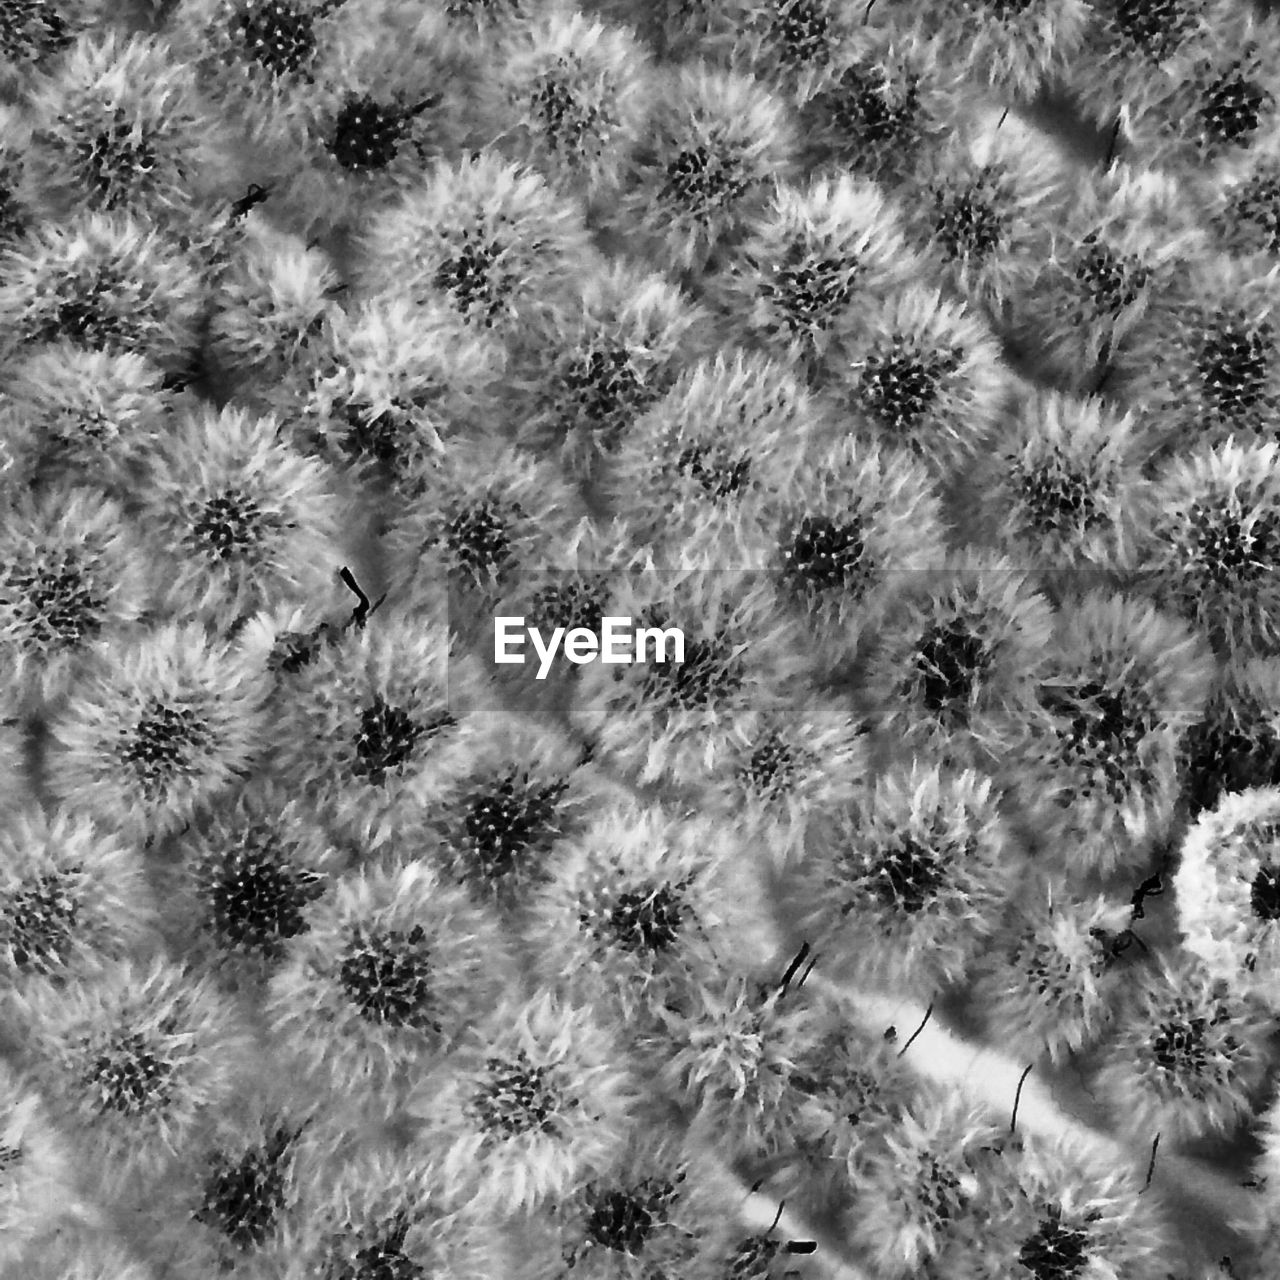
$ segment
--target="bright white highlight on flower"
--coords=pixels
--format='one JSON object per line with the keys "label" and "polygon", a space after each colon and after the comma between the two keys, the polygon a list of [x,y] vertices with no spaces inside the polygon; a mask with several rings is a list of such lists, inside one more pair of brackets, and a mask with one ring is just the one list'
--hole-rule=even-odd
{"label": "bright white highlight on flower", "polygon": [[499,616],[494,619],[494,663],[524,665],[526,661],[519,629],[524,629],[540,663],[535,679],[545,680],[562,644],[564,657],[576,666],[598,661],[605,664],[626,665],[650,662],[685,662],[685,638],[682,628],[634,627],[631,617],[607,616],[602,619],[599,634],[585,627],[555,627],[548,637],[537,627],[525,627],[524,616]]}

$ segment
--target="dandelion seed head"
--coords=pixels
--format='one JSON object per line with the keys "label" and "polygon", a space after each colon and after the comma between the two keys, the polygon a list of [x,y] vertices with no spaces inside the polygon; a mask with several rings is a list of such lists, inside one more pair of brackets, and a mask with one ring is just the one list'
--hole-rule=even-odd
{"label": "dandelion seed head", "polygon": [[381,103],[366,94],[347,96],[338,112],[327,145],[334,158],[343,169],[355,172],[369,172],[385,169],[394,159],[412,120],[412,115],[400,107]]}
{"label": "dandelion seed head", "polygon": [[418,1028],[435,1026],[432,1014],[431,951],[421,925],[407,930],[354,931],[338,969],[338,980],[343,990],[362,1016],[373,1022]]}
{"label": "dandelion seed head", "polygon": [[[445,539],[448,550],[461,571],[479,582],[494,577],[507,558],[511,540],[507,525],[507,514],[497,500],[488,499],[456,511],[445,526]],[[517,507],[513,514],[518,518],[522,514]]]}
{"label": "dandelion seed head", "polygon": [[213,739],[208,722],[192,707],[168,705],[158,699],[152,699],[142,710],[136,722],[119,730],[119,756],[124,765],[136,779],[144,795],[151,800],[159,799],[167,790],[176,776],[193,774],[198,756],[212,747]]}
{"label": "dandelion seed head", "polygon": [[265,1244],[275,1232],[288,1200],[289,1163],[296,1131],[281,1126],[268,1135],[264,1143],[237,1152],[219,1151],[209,1158],[210,1167],[202,1186],[201,1203],[192,1216],[216,1231],[238,1250],[247,1251]]}
{"label": "dandelion seed head", "polygon": [[1276,358],[1276,334],[1274,326],[1269,320],[1258,320],[1228,310],[1215,316],[1203,333],[1195,358],[1195,366],[1202,381],[1210,409],[1228,423],[1245,420],[1272,398],[1268,395],[1271,370]]}
{"label": "dandelion seed head", "polygon": [[489,1077],[470,1101],[481,1127],[509,1136],[549,1127],[563,1106],[546,1069],[533,1063],[527,1053],[520,1052],[511,1058],[490,1058],[485,1065]]}
{"label": "dandelion seed head", "polygon": [[1275,108],[1275,98],[1262,84],[1245,74],[1239,64],[1229,68],[1207,86],[1203,93],[1198,110],[1198,124],[1207,145],[1215,147],[1247,145],[1260,128],[1265,114]]}
{"label": "dandelion seed head", "polygon": [[318,47],[313,15],[305,7],[282,0],[248,0],[233,11],[228,24],[229,35],[245,56],[275,77],[303,74],[316,56]]}
{"label": "dandelion seed head", "polygon": [[542,848],[560,832],[557,805],[567,784],[563,782],[542,784],[513,771],[491,783],[486,789],[473,792],[464,800],[462,825],[469,864],[483,881],[497,884],[520,871],[520,865],[532,852]]}

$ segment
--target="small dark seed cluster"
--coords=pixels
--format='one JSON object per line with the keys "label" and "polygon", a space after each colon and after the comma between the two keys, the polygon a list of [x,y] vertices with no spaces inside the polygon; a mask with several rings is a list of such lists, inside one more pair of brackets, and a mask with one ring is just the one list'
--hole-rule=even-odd
{"label": "small dark seed cluster", "polygon": [[364,1018],[371,1022],[395,1027],[440,1030],[432,1015],[433,1007],[431,952],[423,926],[415,926],[406,931],[390,929],[366,931],[357,928],[340,963],[338,977],[342,989]]}

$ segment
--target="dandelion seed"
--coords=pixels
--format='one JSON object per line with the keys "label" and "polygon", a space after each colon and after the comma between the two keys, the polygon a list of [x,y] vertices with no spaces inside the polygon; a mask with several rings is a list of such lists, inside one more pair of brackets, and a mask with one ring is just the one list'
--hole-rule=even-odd
{"label": "dandelion seed", "polygon": [[950,571],[910,576],[883,627],[869,678],[871,687],[884,691],[877,725],[891,736],[912,748],[928,748],[933,755],[953,753],[957,761],[994,765],[1022,733],[1035,704],[1037,672],[1054,627],[1048,603],[1032,586],[1032,580],[1003,557],[990,557],[970,549]]}
{"label": "dandelion seed", "polygon": [[1126,989],[1126,998],[1107,1043],[1104,1062],[1095,1080],[1105,1092],[1115,1122],[1127,1135],[1144,1138],[1156,1131],[1175,1144],[1230,1130],[1249,1110],[1250,1096],[1261,1080],[1265,1062],[1264,1045],[1272,1021],[1212,978],[1197,958],[1168,960],[1142,972]]}
{"label": "dandelion seed", "polygon": [[737,352],[732,359],[723,354],[694,366],[635,423],[605,470],[604,484],[615,511],[626,520],[632,538],[650,545],[661,563],[669,567],[677,554],[693,544],[718,567],[735,568],[742,564],[737,548],[743,540],[738,527],[756,509],[789,492],[806,443],[816,432],[817,408],[809,394],[784,365],[753,353]]}
{"label": "dandelion seed", "polygon": [[62,810],[48,817],[34,808],[10,813],[3,841],[4,855],[0,877],[0,961],[12,980],[35,976],[74,977],[102,963],[123,958],[133,946],[150,936],[155,916],[151,893],[135,854],[85,818]]}
{"label": "dandelion seed", "polygon": [[87,489],[65,487],[46,496],[17,495],[0,544],[0,640],[11,649],[14,684],[24,690],[33,707],[50,706],[65,692],[86,663],[92,643],[124,632],[140,618],[148,602],[142,564],[142,550],[119,505]]}
{"label": "dandelion seed", "polygon": [[428,803],[438,804],[454,791],[472,765],[475,728],[469,715],[476,702],[477,673],[465,656],[450,653],[450,641],[440,627],[380,612],[367,628],[342,635],[335,643],[325,644],[293,675],[290,695],[273,719],[268,745],[274,776],[286,786],[296,788],[334,828],[367,849],[377,849],[420,824]]}
{"label": "dandelion seed", "polygon": [[608,1169],[627,1139],[635,1085],[619,1062],[612,1036],[592,1012],[545,993],[527,1001],[507,1001],[477,1028],[446,1081],[430,1081],[408,1105],[411,1112],[425,1119],[427,1145],[442,1152],[441,1173],[471,1208],[518,1208],[563,1200],[580,1188],[591,1175]]}
{"label": "dandelion seed", "polygon": [[40,1072],[52,1113],[73,1131],[95,1177],[114,1189],[129,1187],[137,1177],[155,1177],[177,1156],[203,1118],[228,1101],[243,1068],[244,1039],[230,1006],[206,983],[174,964],[158,959],[144,965],[120,961],[67,985],[47,980],[26,984],[15,1002],[15,1013],[24,1030],[26,1061]]}
{"label": "dandelion seed", "polygon": [[638,151],[616,213],[617,227],[625,234],[640,234],[653,242],[654,252],[676,268],[688,270],[705,264],[719,243],[732,233],[760,204],[768,185],[787,176],[793,139],[783,104],[750,78],[702,64],[673,71],[671,82],[655,84],[656,113],[649,123],[645,146]]}
{"label": "dandelion seed", "polygon": [[568,990],[622,1011],[629,1019],[660,1007],[665,994],[712,971],[716,932],[723,920],[725,887],[719,878],[729,849],[723,833],[702,821],[678,819],[663,809],[615,802],[581,833],[560,842],[550,880],[530,904],[530,935],[538,940],[540,965],[549,980],[564,980]]}
{"label": "dandelion seed", "polygon": [[279,598],[305,599],[322,592],[331,580],[338,558],[337,539],[347,510],[333,477],[319,461],[301,456],[280,441],[276,421],[230,407],[222,410],[204,409],[177,420],[169,436],[144,463],[147,488],[139,516],[142,528],[153,538],[167,567],[160,597],[164,608],[187,616],[229,619],[254,611]]}
{"label": "dandelion seed", "polygon": [[1071,601],[1062,613],[1040,698],[1045,713],[1017,755],[1020,765],[1012,780],[1016,795],[1025,795],[1044,837],[1070,852],[1071,867],[1109,870],[1142,868],[1146,851],[1168,826],[1177,797],[1177,761],[1183,737],[1201,715],[1213,673],[1205,646],[1182,624],[1141,601],[1094,591]]}
{"label": "dandelion seed", "polygon": [[1119,973],[1109,961],[1101,939],[1126,927],[1129,914],[1124,904],[1095,895],[1076,902],[1056,878],[1035,883],[1015,900],[1012,913],[1002,929],[1003,945],[992,945],[976,966],[974,986],[993,1042],[1027,1054],[1046,1054],[1054,1064],[1096,1042],[1112,1014],[1119,989]]}
{"label": "dandelion seed", "polygon": [[917,763],[881,776],[866,800],[858,800],[828,821],[814,856],[799,871],[798,886],[807,902],[805,928],[833,972],[851,974],[860,981],[931,997],[936,990],[958,980],[968,969],[996,927],[998,911],[1011,892],[1004,878],[1009,838],[995,803],[991,780],[968,769],[959,773]]}
{"label": "dandelion seed", "polygon": [[1275,444],[1250,444],[1229,440],[1212,448],[1200,448],[1167,463],[1157,478],[1153,494],[1154,515],[1141,554],[1141,566],[1151,571],[1153,585],[1172,606],[1191,619],[1231,655],[1265,649],[1280,629],[1280,578],[1275,571],[1280,548],[1280,451]]}
{"label": "dandelion seed", "polygon": [[109,33],[83,36],[67,50],[55,72],[36,87],[31,99],[36,137],[41,144],[32,154],[32,174],[40,184],[42,200],[58,205],[161,215],[186,208],[217,164],[220,124],[203,109],[190,67],[177,59],[166,41],[153,37]]}
{"label": "dandelion seed", "polygon": [[1215,807],[1222,797],[1255,788],[1280,785],[1280,665],[1270,659],[1257,659],[1230,664],[1221,670],[1203,719],[1191,728],[1186,740],[1184,790],[1192,818]]}
{"label": "dandelion seed", "polygon": [[309,912],[310,928],[289,940],[286,958],[271,978],[266,1004],[282,1050],[319,1087],[335,1097],[349,1094],[352,1080],[361,1082],[364,1108],[389,1115],[396,1105],[403,1069],[423,1067],[454,1048],[460,1035],[504,982],[503,944],[492,920],[471,904],[464,892],[441,881],[425,863],[413,862],[344,877]]}
{"label": "dandelion seed", "polygon": [[171,625],[130,642],[99,642],[91,654],[92,666],[52,722],[47,784],[57,797],[118,830],[156,839],[175,830],[239,779],[256,746],[263,689],[260,673],[249,668],[236,654],[210,640],[199,627]]}
{"label": "dandelion seed", "polygon": [[848,408],[890,444],[910,449],[932,467],[942,470],[960,465],[979,450],[1008,396],[1008,378],[994,336],[982,321],[961,304],[947,302],[938,291],[912,287],[904,290],[876,308],[865,336],[849,344],[849,357],[833,371],[840,398]]}
{"label": "dandelion seed", "polygon": [[129,217],[86,214],[66,222],[38,224],[11,244],[0,259],[0,313],[14,345],[64,341],[87,350],[141,354],[165,368],[182,366],[194,346],[201,287],[193,264],[162,234]]}
{"label": "dandelion seed", "polygon": [[998,520],[996,535],[1004,553],[1024,565],[1038,570],[1130,567],[1135,560],[1147,489],[1140,476],[1140,421],[1133,413],[1120,413],[1094,398],[1080,398],[1058,392],[1039,392],[1027,398],[983,469],[993,497],[991,506]]}
{"label": "dandelion seed", "polygon": [[373,215],[361,239],[359,277],[365,289],[409,297],[415,302],[446,302],[470,325],[508,335],[555,328],[563,318],[569,282],[585,251],[585,233],[576,207],[553,192],[536,172],[483,152],[477,158],[436,165],[421,184],[395,204]]}

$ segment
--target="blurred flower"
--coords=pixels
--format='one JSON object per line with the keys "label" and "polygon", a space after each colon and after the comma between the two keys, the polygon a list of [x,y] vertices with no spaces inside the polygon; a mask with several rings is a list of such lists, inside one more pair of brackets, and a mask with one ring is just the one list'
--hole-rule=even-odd
{"label": "blurred flower", "polygon": [[708,314],[662,276],[619,259],[602,259],[583,274],[577,306],[566,306],[563,329],[550,349],[540,353],[525,376],[530,385],[523,391],[530,403],[519,424],[520,440],[536,447],[554,448],[572,475],[588,479],[630,431],[635,420],[670,389],[682,369],[710,355],[713,338]]}
{"label": "blurred flower", "polygon": [[316,350],[326,322],[337,309],[333,297],[340,285],[336,266],[327,254],[250,213],[214,265],[216,280],[212,291],[208,341],[210,354],[226,377],[235,378],[243,393],[251,394],[260,387],[268,395],[272,383],[286,377],[293,384],[320,358]]}
{"label": "blurred flower", "polygon": [[50,815],[31,805],[8,812],[0,846],[0,966],[11,984],[34,975],[73,979],[103,963],[123,958],[151,935],[156,918],[151,891],[136,852],[84,817],[59,810]]}
{"label": "blurred flower", "polygon": [[865,1249],[882,1276],[904,1277],[945,1250],[949,1233],[956,1229],[979,1190],[974,1168],[982,1150],[998,1141],[998,1132],[983,1110],[968,1102],[959,1090],[945,1092],[934,1085],[904,1111],[899,1125],[888,1131],[862,1167],[857,1204],[847,1223],[856,1244]]}
{"label": "blurred flower", "polygon": [[93,641],[121,638],[142,617],[148,603],[147,574],[150,563],[140,542],[119,504],[88,488],[62,487],[14,495],[0,540],[0,642],[10,653],[12,678],[29,706],[37,711],[58,702],[84,666]]}
{"label": "blurred flower", "polygon": [[975,967],[972,991],[988,1030],[990,1042],[1015,1055],[1045,1056],[1055,1065],[1096,1042],[1111,1017],[1121,980],[1109,947],[1128,926],[1131,914],[1129,905],[1097,895],[1081,897],[1068,881],[1057,875],[1036,878],[1015,897],[1009,918]]}
{"label": "blurred flower", "polygon": [[893,767],[877,779],[867,795],[830,817],[815,844],[815,854],[798,871],[789,893],[806,918],[805,932],[824,957],[824,969],[875,986],[932,998],[939,989],[961,979],[998,926],[1000,909],[1011,893],[1010,872],[1013,850],[989,779],[970,770],[952,771],[918,761]]}
{"label": "blurred flower", "polygon": [[260,705],[265,691],[260,673],[196,625],[171,624],[127,642],[100,642],[93,647],[91,666],[52,721],[46,783],[55,796],[118,831],[156,839],[170,833],[241,778],[258,745]]}
{"label": "blurred flower", "polygon": [[1012,742],[1022,737],[1035,707],[1037,676],[1054,627],[1050,605],[1036,589],[1033,578],[1005,557],[969,548],[955,558],[951,567],[934,572],[905,575],[900,594],[882,626],[866,681],[878,706],[875,726],[908,749],[927,749],[934,757],[954,751],[956,762],[990,766],[1005,756]]}
{"label": "blurred flower", "polygon": [[140,1176],[153,1179],[173,1163],[204,1118],[228,1102],[244,1071],[245,1039],[231,1004],[207,982],[158,957],[150,962],[121,962],[69,984],[44,980],[27,984],[12,1003],[23,1033],[25,1062],[39,1074],[55,1119],[69,1128],[97,1186],[120,1195]]}
{"label": "blurred flower", "polygon": [[88,350],[141,354],[163,368],[183,368],[195,346],[202,287],[194,265],[164,233],[126,215],[79,214],[67,223],[41,222],[11,243],[0,259],[0,320],[7,335],[0,348],[65,340]]}
{"label": "blurred flower", "polygon": [[496,1280],[497,1272],[490,1270],[492,1250],[489,1226],[449,1207],[450,1200],[436,1167],[415,1150],[393,1152],[375,1146],[318,1155],[304,1147],[303,1160],[317,1173],[303,1190],[299,1212],[283,1223],[284,1280],[309,1280],[320,1274],[339,1280],[407,1280],[443,1267],[455,1280]]}
{"label": "blurred flower", "polygon": [[876,625],[894,594],[904,586],[913,572],[938,567],[943,556],[944,530],[940,501],[930,474],[908,452],[850,433],[813,452],[795,480],[796,499],[759,524],[751,560],[764,571],[751,576],[748,584],[762,606],[794,621],[805,630],[806,645],[821,667],[830,667],[852,656],[862,636]]}
{"label": "blurred flower", "polygon": [[1280,1012],[1280,933],[1274,921],[1280,920],[1280,787],[1261,787],[1223,796],[1214,808],[1203,811],[1185,833],[1173,882],[1184,946],[1200,960],[1210,978],[1226,982],[1233,995],[1257,998],[1271,1010]]}
{"label": "blurred flower", "polygon": [[308,909],[329,890],[342,861],[303,803],[270,781],[245,787],[233,799],[215,809],[201,828],[183,839],[183,861],[161,880],[166,919],[179,927],[181,945],[190,954],[233,974],[264,978],[283,957],[287,942],[310,928]]}
{"label": "blurred flower", "polygon": [[1143,526],[1147,486],[1141,477],[1142,443],[1140,419],[1097,398],[1082,398],[1058,391],[1038,390],[1028,393],[988,457],[981,462],[981,491],[990,496],[984,504],[1002,552],[1030,570],[1071,572],[1079,569],[1118,570],[1132,568]]}
{"label": "blurred flower", "polygon": [[951,131],[958,104],[955,71],[940,58],[939,42],[920,30],[905,31],[896,24],[864,24],[850,33],[824,82],[801,108],[801,152],[815,165],[838,175],[843,169],[895,187],[912,177],[922,158],[939,148]]}
{"label": "blurred flower", "polygon": [[1163,447],[1165,452],[1249,433],[1272,433],[1271,420],[1280,402],[1280,270],[1259,274],[1246,263],[1218,257],[1191,262],[1176,294],[1155,303],[1118,358],[1116,390],[1151,423],[1151,447]]}
{"label": "blurred flower", "polygon": [[400,298],[384,296],[360,302],[350,310],[330,309],[320,338],[324,357],[307,363],[301,390],[291,379],[267,392],[267,399],[281,420],[282,430],[301,447],[319,454],[365,481],[381,480],[404,493],[414,492],[436,457],[486,419],[506,364],[505,348],[491,335],[467,325],[452,309],[442,304],[418,306]]}
{"label": "blurred flower", "polygon": [[221,625],[280,599],[304,600],[323,591],[331,582],[342,556],[338,543],[348,512],[333,475],[323,463],[296,453],[280,440],[276,421],[229,406],[219,411],[209,405],[177,419],[161,444],[146,458],[139,508],[139,525],[155,546],[157,564],[163,565],[160,598],[167,611],[187,617],[205,617]]}
{"label": "blurred flower", "polygon": [[1211,659],[1202,641],[1184,625],[1138,598],[1095,590],[1069,599],[1061,607],[1039,694],[1043,713],[1032,722],[1032,733],[1017,745],[1006,777],[1012,796],[1028,807],[1032,826],[1072,873],[1142,869],[1151,845],[1167,831],[1178,796],[1178,757],[1185,734],[1202,714],[1212,678]]}
{"label": "blurred flower", "polygon": [[977,313],[933,288],[910,285],[879,303],[871,303],[863,334],[847,343],[847,352],[832,371],[837,396],[854,416],[891,444],[907,448],[940,473],[956,469],[981,450],[1009,395],[1009,382],[997,339]]}
{"label": "blurred flower", "polygon": [[1178,295],[1188,263],[1199,260],[1204,248],[1204,232],[1188,213],[1186,184],[1167,174],[1118,163],[1084,189],[1059,228],[1054,228],[1049,252],[1031,280],[1025,299],[1025,315],[1016,316],[1021,343],[1047,362],[1058,384],[1080,392],[1099,384],[1116,352],[1124,349],[1150,309]]}
{"label": "blurred flower", "polygon": [[[611,579],[606,615],[632,621],[632,660],[620,666],[597,661],[583,667],[572,691],[568,717],[593,745],[602,763],[641,785],[660,782],[696,789],[715,773],[763,711],[786,704],[786,681],[801,669],[800,634],[796,624],[772,614],[751,593],[754,574],[695,569],[668,572],[651,568],[621,573]],[[683,637],[681,657],[673,631]]]}
{"label": "blurred flower", "polygon": [[[33,1082],[28,1082],[6,1063],[0,1060],[0,1265],[8,1269],[22,1261],[27,1276],[26,1258],[42,1250],[57,1219],[84,1208],[73,1189],[72,1155],[47,1115],[45,1103]],[[120,1280],[142,1280],[123,1275]]]}
{"label": "blurred flower", "polygon": [[166,417],[174,398],[165,388],[163,370],[138,353],[85,349],[65,342],[31,351],[8,368],[7,401],[28,427],[42,467],[58,477],[110,487],[119,498],[128,496],[131,467],[168,428]]}
{"label": "blurred flower", "polygon": [[829,83],[835,70],[860,28],[855,6],[842,4],[837,0],[739,0],[734,4],[725,6],[732,14],[738,34],[729,55],[735,65],[775,84],[801,104]]}
{"label": "blurred flower", "polygon": [[1223,796],[1254,788],[1280,785],[1280,660],[1266,658],[1226,663],[1220,670],[1202,719],[1192,727],[1186,738],[1184,788],[1189,814],[1193,819],[1203,811],[1213,809]]}
{"label": "blurred flower", "polygon": [[719,244],[759,206],[768,186],[787,175],[794,141],[784,104],[750,77],[697,62],[671,70],[655,82],[653,111],[611,223],[621,235],[642,235],[660,260],[681,271],[704,267]]}
{"label": "blurred flower", "polygon": [[443,1080],[427,1076],[418,1095],[409,1099],[408,1110],[427,1124],[419,1138],[423,1151],[439,1152],[443,1179],[473,1213],[505,1213],[565,1199],[612,1162],[628,1137],[635,1087],[610,1033],[587,1006],[575,1006],[545,992],[530,1000],[508,999],[479,1024]]}
{"label": "blurred flower", "polygon": [[762,714],[754,725],[745,729],[701,794],[703,811],[732,826],[745,842],[762,850],[778,869],[805,857],[812,833],[826,815],[843,807],[859,793],[870,770],[870,754],[865,725],[853,715],[852,705],[824,690],[800,690],[792,701]]}
{"label": "blurred flower", "polygon": [[377,850],[400,834],[416,830],[428,805],[440,804],[473,766],[476,731],[470,713],[476,701],[477,673],[466,656],[452,651],[444,628],[409,617],[378,613],[366,628],[344,633],[332,644],[320,644],[311,660],[289,677],[288,695],[269,724],[264,744],[272,775],[285,787],[307,797],[321,818],[366,849]]}
{"label": "blurred flower", "polygon": [[451,446],[432,467],[422,470],[417,491],[389,515],[385,545],[396,589],[422,601],[435,598],[433,593],[447,592],[451,608],[450,627],[463,635],[475,612],[487,626],[491,615],[487,605],[522,571],[550,568],[550,551],[562,542],[585,513],[578,495],[565,481],[554,465],[516,447],[478,435]]}
{"label": "blurred flower", "polygon": [[583,750],[552,723],[542,723],[497,705],[476,712],[476,759],[455,798],[443,804],[430,822],[440,833],[439,858],[448,873],[482,900],[518,911],[525,906],[527,893],[545,880],[553,865],[553,849],[558,841],[583,829],[612,788],[590,765],[583,764]]}
{"label": "blurred flower", "polygon": [[1266,1069],[1266,1043],[1274,1022],[1210,976],[1197,958],[1166,959],[1137,973],[1126,988],[1094,1084],[1104,1093],[1114,1125],[1127,1136],[1143,1143],[1158,1133],[1173,1145],[1210,1135],[1228,1133],[1249,1114],[1252,1094],[1260,1084]]}
{"label": "blurred flower", "polygon": [[1280,444],[1243,443],[1230,439],[1212,448],[1201,447],[1170,460],[1157,476],[1153,494],[1153,514],[1140,555],[1141,566],[1152,573],[1152,585],[1168,603],[1189,618],[1229,654],[1266,651],[1280,632],[1280,575],[1276,571],[1280,550]]}
{"label": "blurred flower", "polygon": [[1085,0],[953,0],[927,0],[918,7],[919,34],[936,39],[940,53],[966,77],[989,89],[1003,100],[1031,102],[1045,81],[1063,75],[1085,31],[1093,10]]}
{"label": "blurred flower", "polygon": [[634,423],[604,467],[603,486],[614,512],[626,520],[632,539],[650,548],[661,568],[670,568],[683,551],[695,549],[717,570],[743,569],[741,524],[761,507],[793,495],[794,477],[818,426],[820,410],[814,399],[785,364],[757,353],[739,350],[696,363]]}
{"label": "blurred flower", "polygon": [[771,205],[751,229],[751,236],[737,251],[723,280],[709,280],[710,289],[721,296],[722,306],[749,330],[789,345],[794,354],[822,369],[824,356],[831,366],[846,348],[848,331],[861,329],[863,314],[913,277],[921,264],[904,239],[897,210],[891,207],[875,181],[844,175],[813,180],[805,187],[780,184],[775,189]]}
{"label": "blurred flower", "polygon": [[70,46],[54,70],[35,84],[30,99],[35,141],[27,176],[35,188],[35,202],[56,212],[90,209],[162,216],[180,209],[217,182],[223,162],[225,123],[209,113],[199,95],[192,67],[175,56],[168,42],[158,37],[97,30],[82,36]]}
{"label": "blurred flower", "polygon": [[1012,118],[994,126],[981,119],[964,123],[937,153],[926,153],[919,171],[904,189],[901,196],[913,235],[935,263],[943,284],[953,286],[967,302],[1001,321],[1009,309],[1019,310],[1030,279],[1048,254],[1048,227],[1061,224],[1064,198],[1073,185],[1037,130]]}
{"label": "blurred flower", "polygon": [[515,157],[535,165],[588,202],[610,193],[617,187],[627,155],[642,136],[650,96],[648,53],[628,27],[606,25],[573,9],[551,7],[514,27],[495,66],[482,80],[481,116]]}
{"label": "blurred flower", "polygon": [[673,993],[715,972],[716,931],[723,925],[726,887],[724,880],[732,850],[722,828],[692,816],[678,817],[668,809],[622,801],[603,810],[585,830],[559,843],[550,880],[533,899],[527,936],[535,946],[539,973],[547,982],[559,982],[570,996],[590,1001],[595,1008],[616,1010],[627,1033],[640,1032]]}
{"label": "blurred flower", "polygon": [[410,1072],[421,1072],[456,1046],[462,1034],[510,981],[503,938],[494,921],[469,901],[464,891],[441,880],[425,861],[350,874],[336,882],[331,892],[308,909],[309,928],[290,939],[284,961],[271,977],[265,1006],[274,1038],[284,1056],[325,1099],[386,1118],[396,1109]]}
{"label": "blurred flower", "polygon": [[559,330],[566,312],[571,278],[586,251],[586,234],[577,205],[554,192],[537,172],[484,151],[468,158],[435,165],[424,181],[392,206],[373,212],[360,236],[358,281],[366,291],[405,296],[416,302],[445,302],[458,312],[468,324],[526,341],[544,329]]}

